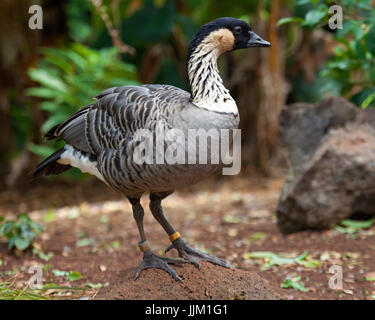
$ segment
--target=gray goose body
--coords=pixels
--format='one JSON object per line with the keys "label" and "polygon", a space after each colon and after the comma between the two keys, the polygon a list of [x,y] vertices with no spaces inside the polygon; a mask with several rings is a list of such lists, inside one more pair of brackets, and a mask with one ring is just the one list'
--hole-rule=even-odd
{"label": "gray goose body", "polygon": [[[213,164],[155,164],[138,164],[133,161],[134,148],[138,145],[138,141],[135,137],[140,129],[146,129],[154,133],[157,126],[162,125],[167,129],[180,129],[188,137],[188,129],[230,129],[237,128],[239,121],[238,114],[209,111],[198,107],[190,101],[190,93],[175,87],[166,85],[145,85],[141,86],[132,86],[114,87],[103,92],[96,96],[97,101],[79,111],[64,123],[53,129],[53,135],[61,138],[67,142],[66,151],[62,156],[58,163],[73,165],[90,172],[92,167],[96,167],[100,178],[113,188],[131,197],[138,196],[145,192],[159,192],[168,191],[198,182],[214,172],[220,166]],[[72,158],[76,158],[78,163],[73,163]],[[187,160],[189,150],[185,148]],[[73,155],[70,151],[74,148]],[[185,146],[189,145],[186,140]]]}
{"label": "gray goose body", "polygon": [[[183,281],[169,265],[181,262],[154,254],[149,246],[143,225],[144,211],[140,202],[141,195],[145,192],[150,192],[150,211],[168,235],[172,245],[165,250],[176,249],[180,257],[199,267],[199,259],[225,267],[230,267],[224,260],[190,247],[164,216],[161,201],[179,187],[194,184],[214,172],[221,164],[210,157],[205,164],[200,161],[200,143],[189,140],[190,129],[202,130],[210,139],[206,146],[207,155],[211,156],[221,148],[221,140],[227,139],[222,130],[230,131],[238,127],[239,117],[236,104],[223,84],[217,69],[217,57],[226,51],[271,45],[253,32],[246,22],[232,18],[219,18],[201,27],[190,44],[187,62],[187,70],[191,93],[168,85],[152,85],[116,87],[104,91],[96,96],[97,101],[81,109],[63,123],[52,128],[46,135],[47,139],[59,138],[65,141],[66,145],[39,164],[32,174],[35,178],[41,175],[58,174],[73,166],[96,176],[114,189],[124,194],[131,203],[140,238],[139,247],[143,254],[143,260],[137,269],[135,279],[139,276],[141,271],[150,268],[158,268],[167,272],[176,280]],[[162,140],[161,152],[155,137],[152,147],[151,161],[140,163],[134,160],[135,150],[140,146],[142,133],[146,130],[152,136],[157,136],[160,127],[170,132],[179,130],[183,138],[174,140],[174,148],[180,150],[184,160],[180,162],[157,161],[157,155],[165,152],[169,142]],[[218,161],[223,156],[221,149]],[[212,153],[211,146],[216,146]],[[216,133],[211,136],[210,131]]]}

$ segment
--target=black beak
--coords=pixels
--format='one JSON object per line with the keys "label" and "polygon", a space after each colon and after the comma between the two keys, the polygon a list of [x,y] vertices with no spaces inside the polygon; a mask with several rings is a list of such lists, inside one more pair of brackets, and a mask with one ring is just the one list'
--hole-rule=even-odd
{"label": "black beak", "polygon": [[247,44],[249,48],[250,47],[270,47],[271,45],[271,43],[263,39],[255,33],[252,31],[249,32],[250,36],[250,39]]}

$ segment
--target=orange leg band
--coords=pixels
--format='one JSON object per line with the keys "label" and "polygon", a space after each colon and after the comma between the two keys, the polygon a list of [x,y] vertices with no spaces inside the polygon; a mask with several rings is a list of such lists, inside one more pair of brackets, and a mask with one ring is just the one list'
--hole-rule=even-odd
{"label": "orange leg band", "polygon": [[172,242],[181,237],[180,233],[178,232],[173,233],[175,234],[169,235],[169,238],[171,242]]}
{"label": "orange leg band", "polygon": [[150,247],[147,240],[138,244],[140,251],[145,252],[151,249],[150,248]]}

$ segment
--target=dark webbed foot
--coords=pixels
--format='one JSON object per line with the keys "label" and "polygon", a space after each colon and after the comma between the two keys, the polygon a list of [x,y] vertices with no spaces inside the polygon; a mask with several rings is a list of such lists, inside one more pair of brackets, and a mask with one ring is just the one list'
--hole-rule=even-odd
{"label": "dark webbed foot", "polygon": [[177,274],[169,265],[169,264],[173,264],[178,265],[182,263],[184,263],[184,261],[180,260],[163,257],[156,255],[150,250],[146,251],[144,254],[143,260],[139,266],[136,271],[135,277],[135,281],[139,276],[142,271],[149,268],[156,268],[161,269],[169,273],[174,279],[178,281],[182,281],[182,280]]}
{"label": "dark webbed foot", "polygon": [[223,267],[230,268],[232,267],[224,260],[192,248],[181,238],[177,238],[179,239],[174,240],[172,244],[164,251],[167,252],[173,248],[175,248],[178,252],[180,257],[190,262],[196,266],[196,267],[200,268],[200,264],[197,260],[203,260]]}

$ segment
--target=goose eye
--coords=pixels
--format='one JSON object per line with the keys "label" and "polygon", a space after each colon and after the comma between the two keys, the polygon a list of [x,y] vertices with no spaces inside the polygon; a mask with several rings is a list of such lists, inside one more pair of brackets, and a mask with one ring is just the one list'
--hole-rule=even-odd
{"label": "goose eye", "polygon": [[234,30],[236,34],[240,34],[242,32],[242,28],[240,26],[236,26],[234,29]]}

